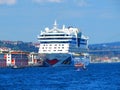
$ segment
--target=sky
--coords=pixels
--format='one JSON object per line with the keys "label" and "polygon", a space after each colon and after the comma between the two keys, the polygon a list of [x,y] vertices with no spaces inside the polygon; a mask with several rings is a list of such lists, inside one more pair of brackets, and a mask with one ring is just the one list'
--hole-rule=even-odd
{"label": "sky", "polygon": [[42,29],[43,32],[45,27],[47,27],[52,28],[53,26],[54,21],[56,20],[59,28],[62,28],[63,23],[66,27],[67,27],[71,26],[79,28],[82,32],[85,35],[89,37],[89,44],[93,44],[111,42],[120,41],[120,0],[0,0],[0,40],[18,41],[31,42],[38,42],[37,39],[37,35],[39,35]]}

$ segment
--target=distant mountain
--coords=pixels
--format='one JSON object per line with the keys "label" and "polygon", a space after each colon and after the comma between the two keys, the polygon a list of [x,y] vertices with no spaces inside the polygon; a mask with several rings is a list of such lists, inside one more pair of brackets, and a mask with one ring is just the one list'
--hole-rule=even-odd
{"label": "distant mountain", "polygon": [[108,43],[102,43],[110,46],[120,46],[120,41],[116,42],[114,42]]}
{"label": "distant mountain", "polygon": [[111,49],[120,48],[120,41],[116,42],[105,43],[95,44],[91,44],[89,45],[89,49],[92,50],[101,49],[99,50],[104,49]]}
{"label": "distant mountain", "polygon": [[10,48],[12,50],[19,50],[31,52],[38,52],[38,47],[36,47],[34,43],[30,42],[16,41],[0,41],[0,48],[7,47],[5,48]]}
{"label": "distant mountain", "polygon": [[112,45],[116,46],[120,46],[120,41],[116,41],[118,42],[114,42],[104,43],[94,44],[90,44],[90,46],[93,45],[91,46],[97,45],[98,46],[105,45],[114,46]]}
{"label": "distant mountain", "polygon": [[105,43],[97,44],[90,44],[89,47],[89,53],[93,55],[103,56],[107,55],[105,56],[116,56],[120,57],[120,41],[116,42]]}

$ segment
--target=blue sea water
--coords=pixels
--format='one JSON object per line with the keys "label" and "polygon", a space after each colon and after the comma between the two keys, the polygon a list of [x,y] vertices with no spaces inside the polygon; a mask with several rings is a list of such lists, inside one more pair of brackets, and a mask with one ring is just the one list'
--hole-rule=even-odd
{"label": "blue sea water", "polygon": [[82,70],[78,71],[73,67],[33,67],[18,69],[4,68],[0,68],[0,90],[120,90],[120,63],[111,63],[107,64],[106,63],[102,64],[89,64],[87,68],[87,70]]}

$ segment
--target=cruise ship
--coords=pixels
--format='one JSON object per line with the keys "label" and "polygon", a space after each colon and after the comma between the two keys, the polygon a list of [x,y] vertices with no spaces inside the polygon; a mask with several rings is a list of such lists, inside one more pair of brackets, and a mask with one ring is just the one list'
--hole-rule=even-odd
{"label": "cruise ship", "polygon": [[83,35],[80,29],[76,28],[69,26],[71,27],[65,27],[65,25],[64,24],[62,28],[58,28],[57,22],[55,21],[53,25],[53,28],[49,29],[47,26],[44,31],[40,31],[42,32],[37,36],[38,41],[40,42],[39,49],[38,53],[39,53],[41,58],[43,59],[45,66],[53,66],[51,67],[60,66],[77,66],[75,67],[83,66],[87,66],[89,64],[90,58],[88,52],[88,40],[89,38],[87,36]]}

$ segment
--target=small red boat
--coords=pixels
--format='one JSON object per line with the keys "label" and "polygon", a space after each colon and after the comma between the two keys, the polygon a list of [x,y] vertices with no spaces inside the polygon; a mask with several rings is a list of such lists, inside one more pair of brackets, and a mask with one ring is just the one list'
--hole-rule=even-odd
{"label": "small red boat", "polygon": [[83,67],[85,65],[81,63],[77,63],[76,65],[75,63],[75,67]]}
{"label": "small red boat", "polygon": [[76,63],[74,66],[78,69],[83,68],[81,69],[86,69],[85,65],[81,63]]}

